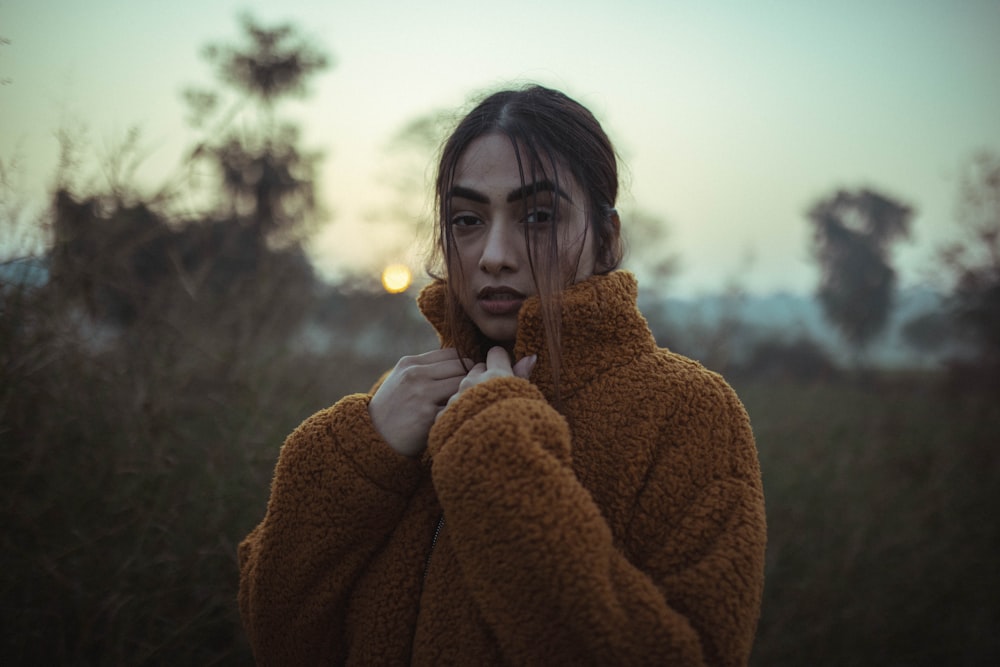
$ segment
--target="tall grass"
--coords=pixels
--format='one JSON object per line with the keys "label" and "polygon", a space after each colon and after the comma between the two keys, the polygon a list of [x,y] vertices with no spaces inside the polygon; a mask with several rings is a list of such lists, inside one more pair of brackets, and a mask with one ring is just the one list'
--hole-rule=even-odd
{"label": "tall grass", "polygon": [[249,660],[235,605],[237,583],[236,544],[262,516],[278,447],[299,421],[346,393],[365,389],[387,361],[308,352],[282,331],[298,307],[287,292],[265,299],[259,285],[253,286],[259,302],[239,293],[219,304],[159,303],[126,328],[97,324],[50,287],[8,282],[0,286],[0,521],[0,579],[2,643],[0,664],[79,664],[112,665],[173,664],[246,664]]}
{"label": "tall grass", "polygon": [[995,665],[1000,657],[1000,572],[996,558],[1000,537],[995,508],[1000,507],[1000,404],[992,395],[945,393],[937,377],[918,375],[904,378],[874,378],[863,384],[800,386],[747,383],[739,389],[754,422],[764,477],[769,530],[765,600],[753,662],[760,665]]}

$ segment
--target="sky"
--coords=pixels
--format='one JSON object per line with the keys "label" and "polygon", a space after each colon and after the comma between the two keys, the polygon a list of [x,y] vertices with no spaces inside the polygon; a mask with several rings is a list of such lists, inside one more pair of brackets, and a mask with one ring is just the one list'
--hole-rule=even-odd
{"label": "sky", "polygon": [[[314,81],[309,98],[281,109],[303,127],[303,145],[324,151],[319,191],[329,215],[310,247],[316,265],[325,272],[370,270],[400,259],[420,268],[410,226],[385,220],[394,190],[392,139],[410,120],[434,110],[457,108],[485,90],[530,80],[562,89],[594,111],[624,158],[623,225],[627,235],[630,211],[655,216],[667,225],[666,243],[651,251],[680,255],[680,271],[669,287],[676,294],[710,293],[735,284],[758,294],[779,290],[808,294],[817,283],[805,213],[813,202],[842,188],[872,187],[915,208],[912,239],[894,252],[904,286],[923,281],[933,265],[935,248],[959,234],[955,216],[958,173],[978,150],[1000,151],[1000,0],[887,0],[715,2],[564,0],[473,3],[466,0],[406,0],[245,2],[178,0],[158,4],[129,0],[0,0],[0,153],[5,163],[17,158],[18,174],[27,197],[42,202],[57,162],[56,129],[69,128],[86,136],[96,154],[106,154],[130,126],[140,126],[147,157],[139,173],[153,183],[175,170],[197,135],[188,127],[181,92],[186,86],[212,84],[211,71],[200,55],[205,44],[237,41],[242,11],[265,24],[288,21],[333,56],[334,65]],[[642,238],[631,239],[638,252],[651,252]]]}

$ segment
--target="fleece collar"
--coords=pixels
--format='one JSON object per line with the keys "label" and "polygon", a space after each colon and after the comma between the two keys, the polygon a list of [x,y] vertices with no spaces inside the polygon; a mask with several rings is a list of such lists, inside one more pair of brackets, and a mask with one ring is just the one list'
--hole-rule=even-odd
{"label": "fleece collar", "polygon": [[[631,361],[634,357],[655,350],[656,344],[646,321],[636,307],[637,283],[633,275],[625,271],[616,271],[609,274],[593,276],[569,287],[562,293],[561,371],[559,393],[561,398],[569,397],[598,376],[614,367]],[[463,315],[459,319],[457,330],[452,332],[448,326],[447,282],[438,280],[423,289],[418,298],[418,304],[425,317],[435,327],[443,347],[458,347],[482,358],[489,345],[470,319]],[[550,401],[555,392],[538,297],[531,297],[523,304],[518,317],[518,328],[514,351],[514,360],[537,353],[538,360],[530,378]]]}

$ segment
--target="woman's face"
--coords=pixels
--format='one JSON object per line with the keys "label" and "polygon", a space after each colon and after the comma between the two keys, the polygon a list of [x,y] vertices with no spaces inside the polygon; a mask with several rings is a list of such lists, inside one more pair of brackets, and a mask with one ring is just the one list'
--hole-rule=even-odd
{"label": "woman's face", "polygon": [[[565,168],[560,170],[560,189],[556,191],[554,182],[541,175],[533,184],[530,166],[524,162],[524,185],[511,140],[500,134],[487,134],[470,143],[458,160],[451,190],[444,195],[450,198],[450,219],[443,222],[450,225],[455,247],[449,273],[458,298],[465,311],[485,336],[496,343],[512,345],[516,334],[518,312],[525,299],[537,292],[530,268],[525,233],[527,227],[536,269],[545,272],[552,225],[557,227],[559,273],[567,284],[581,280],[593,274],[595,267],[595,251],[584,208],[583,193]],[[555,199],[559,199],[557,220],[553,214]]]}

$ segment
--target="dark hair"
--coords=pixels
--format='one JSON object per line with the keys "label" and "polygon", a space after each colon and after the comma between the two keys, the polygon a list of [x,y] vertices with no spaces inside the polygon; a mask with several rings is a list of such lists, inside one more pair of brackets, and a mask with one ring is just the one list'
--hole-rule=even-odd
{"label": "dark hair", "polygon": [[[463,153],[472,142],[486,134],[502,134],[512,142],[524,186],[526,172],[534,183],[539,172],[559,187],[559,168],[567,168],[583,194],[589,232],[595,235],[595,273],[606,273],[618,267],[623,256],[615,204],[619,186],[616,152],[600,124],[588,109],[559,91],[532,84],[523,88],[496,92],[486,97],[462,119],[443,146],[436,180],[435,193],[438,215],[438,240],[436,251],[439,266],[449,273],[449,282],[459,277],[450,275],[455,244],[449,223],[451,203],[448,194],[452,186],[456,167]],[[558,396],[560,357],[560,292],[568,280],[560,273],[557,229],[552,225],[544,266],[536,266],[527,229],[525,235],[531,272],[541,301],[541,311],[556,391]],[[452,287],[448,292],[448,311],[452,332],[462,312]],[[482,350],[459,350],[464,355],[480,359]]]}

